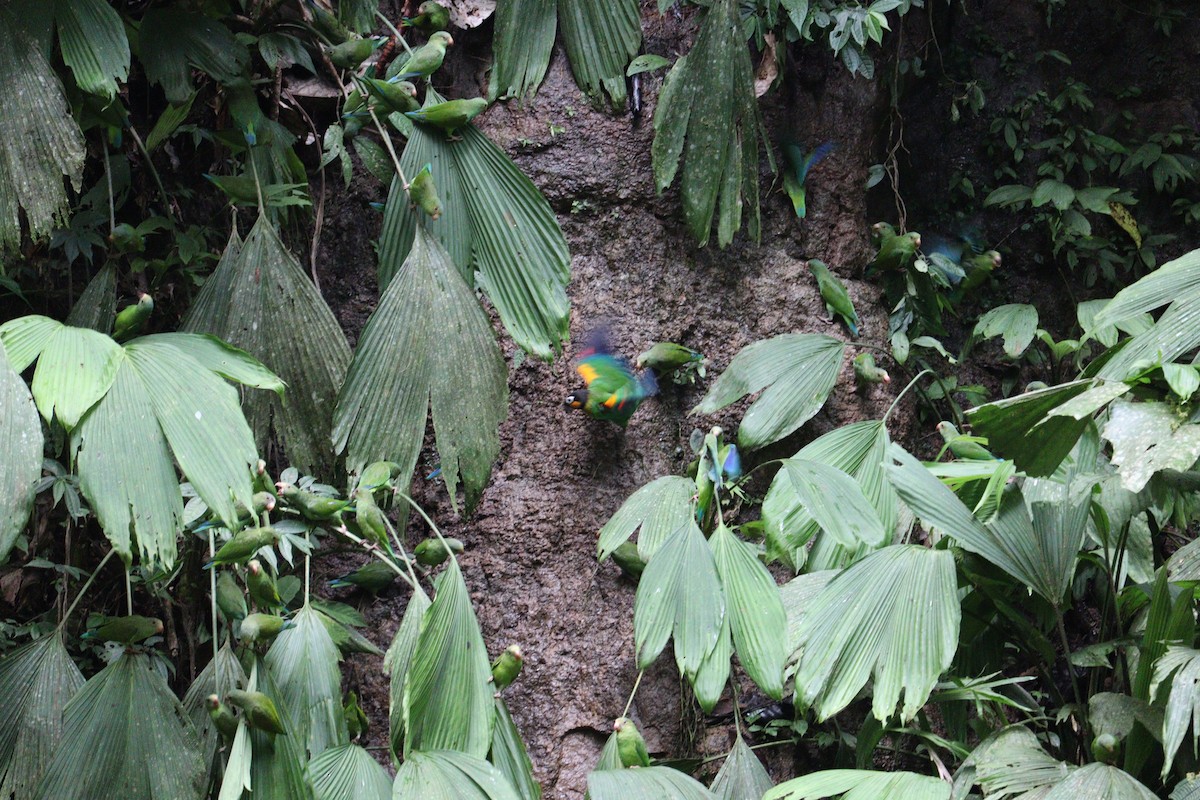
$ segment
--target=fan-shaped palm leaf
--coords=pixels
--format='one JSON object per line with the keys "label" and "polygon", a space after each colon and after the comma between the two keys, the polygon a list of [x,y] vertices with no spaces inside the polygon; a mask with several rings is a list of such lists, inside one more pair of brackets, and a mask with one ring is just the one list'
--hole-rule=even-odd
{"label": "fan-shaped palm leaf", "polygon": [[696,490],[694,481],[681,476],[663,476],[641,487],[628,498],[600,530],[597,546],[597,559],[602,561],[640,529],[637,545],[639,555],[645,562],[650,559],[671,533],[688,524],[693,516],[691,498]]}
{"label": "fan-shaped palm leaf", "polygon": [[54,3],[58,35],[63,60],[72,69],[77,85],[86,92],[105,96],[111,100],[128,74],[130,62],[130,51],[123,21],[115,9],[104,0],[58,0]]}
{"label": "fan-shaped palm leaf", "polygon": [[311,758],[328,748],[346,743],[348,739],[341,704],[341,675],[338,665],[340,655],[317,611],[306,605],[292,619],[294,626],[278,634],[264,660],[281,692],[274,698],[287,706],[295,726],[289,729],[288,734],[304,744]]}
{"label": "fan-shaped palm leaf", "polygon": [[878,772],[866,770],[827,770],[814,773],[779,784],[763,796],[762,800],[817,800],[839,796],[844,800],[950,800],[950,785],[936,778],[907,772]]}
{"label": "fan-shaped palm leaf", "polygon": [[541,787],[533,776],[532,765],[520,734],[502,697],[495,697],[496,716],[489,759],[506,777],[509,783],[523,800],[539,800],[542,796]]}
{"label": "fan-shaped palm leaf", "polygon": [[28,388],[18,373],[10,368],[3,346],[0,346],[0,565],[4,562],[24,527],[33,506],[36,486],[41,474],[43,439],[42,430],[36,407]]}
{"label": "fan-shaped palm leaf", "polygon": [[313,788],[314,800],[390,800],[392,793],[392,779],[366,750],[354,743],[327,749],[310,761],[307,767],[308,778]]}
{"label": "fan-shaped palm leaf", "polygon": [[491,764],[476,756],[456,751],[429,751],[410,753],[397,773],[393,787],[392,800],[521,800],[501,772]]}
{"label": "fan-shaped palm leaf", "polygon": [[403,752],[403,742],[405,727],[404,693],[408,672],[421,628],[422,620],[431,603],[424,591],[417,586],[410,597],[399,627],[384,657],[383,668],[389,679],[389,718],[391,750],[398,758]]}
{"label": "fan-shaped palm leaf", "polygon": [[739,730],[734,745],[712,783],[711,792],[721,800],[761,800],[764,794],[773,787],[773,781],[752,749],[746,743]]}
{"label": "fan-shaped palm leaf", "polygon": [[693,778],[677,770],[667,767],[646,767],[635,769],[617,769],[599,770],[589,773],[587,781],[590,800],[627,800],[634,797],[661,800],[716,800],[716,796]]}

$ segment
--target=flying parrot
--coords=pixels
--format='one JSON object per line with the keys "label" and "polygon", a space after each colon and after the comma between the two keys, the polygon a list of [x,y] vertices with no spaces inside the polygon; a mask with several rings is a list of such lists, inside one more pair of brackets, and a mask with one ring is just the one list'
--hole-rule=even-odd
{"label": "flying parrot", "polygon": [[134,337],[142,331],[154,307],[153,297],[146,293],[141,293],[136,304],[130,304],[117,313],[114,324],[112,338],[119,342]]}
{"label": "flying parrot", "polygon": [[300,512],[305,518],[315,522],[334,520],[340,521],[342,512],[351,505],[351,500],[334,498],[309,492],[287,483],[280,481],[276,485],[280,496],[294,509]]}
{"label": "flying parrot", "polygon": [[406,112],[406,116],[413,120],[440,128],[453,140],[456,131],[467,124],[489,106],[486,98],[477,98],[452,100],[425,107],[415,111]]}
{"label": "flying parrot", "polygon": [[806,178],[809,171],[833,149],[834,145],[831,141],[819,145],[806,155],[798,143],[787,139],[782,145],[782,151],[789,167],[784,173],[784,188],[791,200],[797,217],[806,218]]}
{"label": "flying parrot", "polygon": [[235,736],[238,723],[233,713],[228,706],[221,702],[217,694],[208,695],[207,701],[209,708],[209,714],[218,732],[226,743],[231,742]]}
{"label": "flying parrot", "polygon": [[611,558],[624,574],[635,582],[639,581],[646,564],[638,553],[636,543],[627,540],[612,551]]}
{"label": "flying parrot", "polygon": [[859,335],[859,319],[845,285],[832,273],[824,263],[816,259],[812,259],[807,262],[810,273],[816,278],[820,294],[832,319],[835,315],[841,318],[853,337]]}
{"label": "flying parrot", "polygon": [[419,208],[435,221],[439,219],[442,213],[442,209],[431,170],[431,164],[427,163],[413,178],[405,188],[408,192],[412,207]]}
{"label": "flying parrot", "polygon": [[523,654],[518,644],[510,644],[495,660],[492,664],[492,678],[497,694],[513,683],[520,674],[523,664]]}
{"label": "flying parrot", "polygon": [[989,277],[992,272],[1001,266],[1002,258],[999,252],[994,250],[990,250],[983,253],[966,257],[961,263],[965,276],[957,288],[958,295],[963,295],[980,287]]}
{"label": "flying parrot", "polygon": [[231,572],[227,571],[222,571],[216,582],[216,600],[218,608],[224,617],[231,625],[247,616],[248,612],[247,606],[243,592],[236,582]]}
{"label": "flying parrot", "polygon": [[[356,77],[357,82],[375,102],[374,107],[381,107],[385,114],[404,113],[420,108],[420,104],[416,99],[417,89],[411,82],[402,80],[390,81],[366,77]],[[359,110],[359,106],[352,105],[353,95],[347,98],[344,116],[366,116],[366,112]]]}
{"label": "flying parrot", "polygon": [[390,65],[386,73],[387,79],[407,80],[419,77],[427,78],[442,66],[446,53],[446,48],[455,44],[449,32],[437,31],[432,34],[426,44],[412,52],[411,56],[402,63],[399,58]]}
{"label": "flying parrot", "polygon": [[274,610],[282,608],[283,604],[274,577],[262,565],[257,559],[253,559],[247,564],[246,584],[251,597],[258,608],[264,610]]}
{"label": "flying parrot", "polygon": [[435,537],[424,540],[414,548],[414,557],[417,562],[428,567],[434,567],[443,563],[450,557],[450,553],[463,553],[464,545],[460,540],[447,537],[443,539]]}
{"label": "flying parrot", "polygon": [[226,564],[239,564],[248,561],[259,549],[275,544],[279,539],[279,533],[270,527],[252,527],[240,531],[218,549],[213,558],[205,567]]}
{"label": "flying parrot", "polygon": [[654,370],[659,376],[670,374],[675,384],[694,384],[697,377],[702,378],[706,375],[705,357],[700,353],[677,343],[664,341],[656,343],[637,357],[635,365],[639,368],[648,368]]}
{"label": "flying parrot", "polygon": [[343,716],[346,723],[348,735],[351,741],[356,740],[369,729],[369,720],[358,703],[356,692],[350,690],[347,694],[343,709]]}
{"label": "flying parrot", "polygon": [[623,767],[650,767],[650,758],[644,740],[633,721],[624,717],[615,720],[613,728],[617,738],[618,753]]}
{"label": "flying parrot", "polygon": [[295,623],[276,615],[256,612],[248,615],[241,623],[239,634],[240,640],[247,644],[272,641],[284,630],[295,628]]}
{"label": "flying parrot", "polygon": [[986,449],[983,445],[988,440],[984,438],[961,434],[950,421],[940,421],[936,427],[946,443],[943,448],[943,453],[947,448],[957,458],[969,460],[1000,460]]}
{"label": "flying parrot", "polygon": [[121,644],[130,645],[136,643],[163,632],[164,628],[161,619],[135,615],[130,616],[110,617],[97,627],[86,632],[81,638],[116,642]]}
{"label": "flying parrot", "polygon": [[286,735],[286,731],[283,726],[277,709],[271,698],[261,692],[250,692],[242,690],[231,690],[226,697],[227,702],[242,709],[244,718],[249,726],[267,732]]}
{"label": "flying parrot", "polygon": [[387,41],[383,36],[378,38],[366,38],[350,40],[327,48],[323,48],[331,63],[340,68],[351,70],[357,69],[377,49]]}
{"label": "flying parrot", "polygon": [[336,588],[351,586],[376,594],[391,585],[397,577],[396,573],[391,567],[372,557],[366,564],[351,572],[330,581],[328,586]]}
{"label": "flying parrot", "polygon": [[564,402],[568,408],[582,409],[595,418],[614,422],[624,428],[643,400],[657,393],[657,385],[652,372],[643,372],[640,377],[634,375],[627,361],[623,358],[612,353],[607,344],[603,330],[594,331],[576,361],[575,368],[586,384],[586,388],[568,395]]}
{"label": "flying parrot", "polygon": [[920,234],[912,231],[902,235],[896,234],[885,229],[881,233],[879,248],[876,255],[867,267],[866,274],[870,274],[875,271],[897,271],[907,269],[914,261],[921,242]]}
{"label": "flying parrot", "polygon": [[876,366],[873,354],[865,352],[856,356],[853,360],[853,368],[857,391],[864,394],[871,385],[882,383],[890,383],[890,376],[887,371]]}
{"label": "flying parrot", "polygon": [[428,0],[421,3],[417,10],[417,14],[412,17],[402,19],[402,25],[416,28],[429,32],[443,31],[449,28],[450,22],[449,12],[447,8],[439,3]]}

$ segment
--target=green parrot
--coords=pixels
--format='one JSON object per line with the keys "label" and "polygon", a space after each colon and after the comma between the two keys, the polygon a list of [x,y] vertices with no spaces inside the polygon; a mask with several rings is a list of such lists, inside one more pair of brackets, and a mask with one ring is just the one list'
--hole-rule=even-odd
{"label": "green parrot", "polygon": [[795,141],[787,140],[782,145],[782,152],[789,168],[784,172],[784,189],[791,200],[797,217],[804,219],[806,215],[806,180],[808,172],[834,148],[833,142],[825,142],[806,155],[800,146]]}
{"label": "green parrot", "polygon": [[356,692],[350,690],[347,694],[343,707],[343,716],[346,724],[348,735],[351,741],[356,740],[369,729],[369,720],[358,703]]}
{"label": "green parrot", "polygon": [[1115,764],[1121,754],[1121,742],[1112,733],[1105,733],[1096,737],[1092,743],[1091,748],[1094,759],[1100,763],[1111,765]]}
{"label": "green parrot", "polygon": [[[372,107],[381,107],[385,116],[392,113],[403,113],[419,109],[421,104],[416,100],[417,89],[410,81],[390,81],[358,76],[357,82],[375,102]],[[366,114],[352,106],[353,94],[347,100],[344,116]]]}
{"label": "green parrot", "polygon": [[450,139],[455,139],[454,133],[484,111],[488,106],[487,98],[477,98],[452,100],[425,107],[415,111],[407,112],[406,116],[419,122],[435,126],[445,131]]}
{"label": "green parrot", "polygon": [[624,574],[635,582],[639,581],[646,564],[638,553],[636,543],[627,540],[612,551],[611,558]]}
{"label": "green parrot", "polygon": [[950,421],[942,421],[937,424],[936,428],[946,443],[942,450],[948,449],[956,458],[970,460],[1000,460],[986,449],[983,445],[987,440],[981,437],[977,437],[961,434]]}
{"label": "green parrot", "polygon": [[257,559],[252,559],[247,566],[246,583],[250,596],[258,608],[264,610],[274,610],[282,608],[283,604],[274,577],[262,565]]}
{"label": "green parrot", "polygon": [[226,743],[231,742],[236,734],[237,720],[230,708],[221,701],[217,694],[208,695],[207,701],[209,708],[209,714],[218,732]]}
{"label": "green parrot", "polygon": [[634,375],[627,361],[613,353],[607,344],[605,332],[601,329],[593,332],[575,363],[575,369],[584,380],[586,388],[568,395],[564,402],[566,407],[585,411],[594,418],[610,421],[624,427],[643,400],[657,393],[657,383],[651,371],[644,372],[640,377]]}
{"label": "green parrot", "polygon": [[356,70],[377,49],[382,46],[387,38],[363,38],[349,40],[331,47],[323,48],[331,63],[337,67],[349,70]]}
{"label": "green parrot", "polygon": [[309,492],[287,483],[281,481],[276,484],[280,496],[294,509],[300,512],[303,516],[311,521],[320,522],[331,520],[336,520],[340,522],[342,512],[351,505],[351,500],[334,498]]}
{"label": "green parrot", "polygon": [[86,632],[81,638],[116,642],[121,644],[130,645],[162,633],[164,629],[163,623],[160,619],[136,615],[131,616],[109,617],[101,624],[95,628]]}
{"label": "green parrot", "polygon": [[449,32],[437,31],[432,34],[426,44],[415,50],[407,60],[396,59],[389,67],[386,74],[387,79],[407,80],[418,77],[428,78],[431,74],[441,67],[446,54],[446,48],[455,44]]}
{"label": "green parrot", "polygon": [[615,720],[613,729],[616,734],[618,752],[622,766],[626,768],[637,767],[650,767],[650,758],[644,740],[633,721],[624,716]]}
{"label": "green parrot", "polygon": [[277,531],[270,527],[251,527],[238,532],[218,549],[212,560],[204,568],[216,565],[244,563],[254,556],[261,548],[273,545],[280,539]]}
{"label": "green parrot", "polygon": [[431,170],[431,164],[427,163],[413,178],[405,188],[408,192],[412,208],[419,208],[435,221],[439,219],[442,213],[442,209]]}
{"label": "green parrot", "polygon": [[495,660],[492,664],[492,680],[497,694],[502,691],[514,682],[520,674],[523,664],[523,654],[518,644],[510,644]]}
{"label": "green parrot", "polygon": [[703,354],[677,343],[664,341],[656,343],[637,357],[635,365],[639,368],[649,368],[659,375],[670,375],[673,382],[680,385],[687,384],[694,384],[698,378],[704,378],[706,374],[706,364]]}
{"label": "green parrot", "polygon": [[244,719],[250,727],[272,733],[286,735],[286,731],[283,726],[277,709],[271,698],[261,692],[250,692],[242,690],[231,690],[226,696],[226,701],[242,709]]}
{"label": "green parrot", "polygon": [[[706,529],[706,517],[712,505],[712,501],[719,491],[728,486],[742,476],[742,468],[739,451],[734,443],[722,443],[721,437],[723,432],[721,427],[715,425],[700,441],[700,445],[693,445],[699,453],[699,459],[695,462],[696,500],[696,518],[701,527]],[[693,435],[700,434],[698,429]]]}
{"label": "green parrot", "polygon": [[396,480],[402,472],[400,465],[391,461],[378,461],[367,465],[363,470],[358,482],[359,489],[364,489],[374,492],[384,489],[389,490],[393,488]]}
{"label": "green parrot", "polygon": [[274,510],[277,502],[274,494],[264,491],[256,491],[252,497],[252,506],[249,510],[240,502],[235,503],[235,509],[238,513],[239,519],[252,518],[256,525],[263,513],[268,513]]}
{"label": "green parrot", "polygon": [[446,537],[444,540],[435,537],[424,540],[414,548],[414,557],[417,562],[428,567],[435,567],[445,562],[450,556],[451,552],[462,553],[464,549],[463,543],[458,539]]}
{"label": "green parrot", "polygon": [[882,383],[890,383],[890,376],[887,371],[876,366],[873,354],[865,352],[856,356],[853,360],[853,368],[857,391],[864,394],[871,385]]}
{"label": "green parrot", "polygon": [[416,16],[402,19],[402,25],[416,28],[428,32],[444,31],[449,28],[450,24],[449,10],[444,6],[432,0],[428,0],[419,5]]}
{"label": "green parrot", "polygon": [[371,491],[360,487],[354,491],[355,511],[355,521],[361,536],[377,547],[381,547],[389,553],[394,555],[389,536],[385,515],[376,502]]}
{"label": "green parrot", "polygon": [[872,225],[870,229],[870,239],[873,246],[878,249],[884,241],[897,235],[895,228],[891,224],[881,221]]}
{"label": "green parrot", "polygon": [[852,336],[859,336],[859,319],[845,285],[832,273],[824,263],[816,259],[812,259],[807,262],[810,273],[816,278],[819,291],[827,310],[832,318],[836,315],[842,319]]}
{"label": "green parrot", "polygon": [[960,265],[966,275],[957,288],[956,296],[961,296],[978,288],[987,280],[992,272],[1001,266],[1002,258],[999,252],[994,250],[990,250],[980,254],[972,255],[963,259]]}
{"label": "green parrot", "polygon": [[218,608],[225,618],[231,625],[247,616],[248,610],[244,595],[234,578],[232,573],[228,571],[222,571],[216,582],[216,600]]}
{"label": "green parrot", "polygon": [[277,496],[277,490],[274,482],[267,470],[267,466],[265,460],[259,459],[256,464],[252,479],[252,483],[256,494],[260,492],[265,492],[273,496]]}
{"label": "green parrot", "polygon": [[914,231],[901,235],[890,234],[887,230],[882,230],[878,252],[867,267],[866,274],[870,274],[876,271],[897,271],[906,269],[915,261],[916,255],[921,243],[920,234]]}
{"label": "green parrot", "polygon": [[263,613],[251,613],[241,623],[239,635],[240,640],[247,644],[254,644],[260,642],[268,642],[274,640],[281,632],[295,627],[294,623],[279,616]]}
{"label": "green parrot", "polygon": [[146,293],[141,293],[136,304],[130,304],[117,313],[114,324],[112,338],[119,342],[132,338],[142,331],[154,307],[153,297]]}
{"label": "green parrot", "polygon": [[312,0],[305,0],[312,14],[316,30],[333,44],[340,44],[348,41],[353,35],[351,31],[345,27],[334,13]]}
{"label": "green parrot", "polygon": [[377,594],[392,584],[398,576],[391,567],[372,557],[366,564],[351,572],[330,581],[329,586],[335,588],[339,588],[351,586],[365,590],[373,594]]}

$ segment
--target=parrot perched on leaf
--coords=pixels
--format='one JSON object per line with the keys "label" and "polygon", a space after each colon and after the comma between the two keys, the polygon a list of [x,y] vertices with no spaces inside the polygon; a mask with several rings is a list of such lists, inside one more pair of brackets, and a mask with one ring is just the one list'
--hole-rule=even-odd
{"label": "parrot perched on leaf", "polygon": [[859,319],[845,285],[834,275],[824,263],[816,259],[812,259],[807,262],[810,273],[816,278],[819,291],[826,308],[832,318],[836,316],[840,317],[853,337],[859,335]]}
{"label": "parrot perched on leaf", "polygon": [[251,613],[241,622],[239,637],[244,643],[251,644],[259,642],[266,642],[274,640],[281,632],[295,627],[295,623],[280,616],[262,613]]}
{"label": "parrot perched on leaf", "polygon": [[252,476],[252,484],[256,493],[261,492],[265,492],[273,496],[277,496],[277,489],[274,482],[267,470],[267,463],[260,458],[256,463],[254,472]]}
{"label": "parrot perched on leaf", "polygon": [[700,353],[677,343],[664,341],[656,343],[637,357],[635,365],[639,368],[649,368],[659,375],[670,375],[676,384],[694,384],[697,377],[704,378],[706,373],[704,356]]}
{"label": "parrot perched on leaf", "polygon": [[627,540],[612,551],[611,558],[621,571],[635,582],[639,581],[647,563],[639,555],[636,543]]}
{"label": "parrot perched on leaf", "polygon": [[141,332],[154,308],[153,298],[148,293],[141,293],[136,304],[130,304],[117,313],[114,324],[112,338],[118,342],[126,340],[135,336]]}
{"label": "parrot perched on leaf", "polygon": [[806,180],[808,172],[833,149],[834,145],[831,141],[819,145],[806,155],[800,145],[793,141],[787,140],[782,145],[782,151],[789,167],[784,173],[784,188],[792,202],[797,217],[806,218]]}
{"label": "parrot perched on leaf", "polygon": [[427,163],[412,179],[412,180],[405,188],[409,195],[412,207],[419,208],[433,220],[438,220],[442,213],[442,209],[436,186],[431,171],[431,164]]}
{"label": "parrot perched on leaf", "polygon": [[868,352],[857,355],[853,360],[853,369],[858,393],[864,393],[872,384],[890,383],[890,376],[886,370],[876,366],[874,356]]}
{"label": "parrot perched on leaf", "polygon": [[396,59],[386,72],[387,79],[408,80],[419,77],[426,78],[442,66],[448,46],[453,46],[454,42],[450,34],[444,31],[437,31],[432,34],[426,44],[415,50],[407,60]]}
{"label": "parrot perched on leaf", "polygon": [[246,584],[251,597],[258,608],[265,610],[274,610],[282,608],[283,604],[274,578],[262,565],[257,559],[253,559],[247,564]]}
{"label": "parrot perched on leaf", "polygon": [[247,616],[248,610],[244,595],[241,589],[237,584],[231,572],[227,571],[222,571],[216,582],[216,600],[218,608],[222,614],[231,625]]}
{"label": "parrot perched on leaf", "polygon": [[417,562],[428,567],[435,567],[445,562],[450,557],[450,553],[462,553],[464,549],[463,543],[457,539],[447,537],[443,539],[433,537],[423,541],[414,548],[414,557]]}
{"label": "parrot perched on leaf", "polygon": [[[381,109],[385,116],[392,113],[404,113],[421,108],[416,98],[416,88],[410,81],[389,81],[366,77],[357,77],[356,79],[367,95],[374,101],[372,107]],[[344,116],[367,116],[366,111],[360,111],[361,103],[352,105],[352,97],[347,100]]]}
{"label": "parrot perched on leaf", "polygon": [[645,741],[633,721],[624,716],[615,720],[613,729],[616,734],[618,751],[621,763],[624,768],[637,767],[650,767],[650,759]]}
{"label": "parrot perched on leaf", "polygon": [[643,372],[640,377],[634,375],[627,361],[610,350],[603,331],[595,331],[575,362],[576,370],[584,380],[586,387],[569,395],[563,403],[569,408],[584,410],[594,418],[614,422],[624,428],[643,400],[657,393],[657,384],[652,372]]}
{"label": "parrot perched on leaf", "polygon": [[231,742],[236,734],[237,726],[237,720],[229,707],[220,701],[217,694],[208,695],[207,701],[209,708],[209,715],[222,738],[226,743]]}
{"label": "parrot perched on leaf", "polygon": [[402,471],[400,465],[391,461],[377,461],[367,465],[363,470],[358,482],[358,488],[376,492],[382,489],[391,490]]}
{"label": "parrot perched on leaf", "polygon": [[97,627],[84,633],[82,638],[116,642],[122,644],[131,645],[163,632],[164,628],[161,619],[135,615],[130,616],[110,617]]}
{"label": "parrot perched on leaf", "polygon": [[907,269],[914,261],[921,242],[920,234],[916,232],[909,232],[903,235],[897,234],[892,226],[885,223],[878,223],[872,228],[873,239],[877,232],[879,237],[878,252],[867,267],[866,274],[878,271],[895,271]]}
{"label": "parrot perched on leaf", "polygon": [[406,112],[406,116],[413,120],[438,127],[447,133],[448,137],[453,140],[456,131],[466,125],[488,107],[487,98],[477,98],[452,100],[425,107],[415,111]]}
{"label": "parrot perched on leaf", "polygon": [[286,735],[286,731],[283,726],[277,709],[271,698],[261,692],[251,692],[240,690],[231,690],[226,697],[227,702],[242,709],[244,719],[250,727],[273,733]]}
{"label": "parrot perched on leaf", "polygon": [[969,460],[1000,460],[986,449],[983,445],[987,440],[981,437],[977,437],[961,434],[950,421],[940,421],[936,427],[939,433],[946,443],[942,450],[948,449],[957,458]]}
{"label": "parrot perched on leaf", "polygon": [[383,37],[371,38],[354,39],[323,49],[332,64],[337,67],[350,70],[356,69],[388,40]]}
{"label": "parrot perched on leaf", "polygon": [[356,692],[350,690],[347,694],[343,708],[343,715],[347,728],[348,736],[351,741],[356,740],[369,729],[369,720],[359,704]]}
{"label": "parrot perched on leaf", "polygon": [[390,567],[377,559],[373,558],[365,564],[352,572],[329,581],[329,586],[335,588],[351,586],[376,594],[391,585],[397,577],[396,572]]}
{"label": "parrot perched on leaf", "polygon": [[273,545],[279,541],[279,533],[270,527],[252,527],[238,532],[228,541],[219,548],[210,562],[206,564],[206,568],[215,565],[244,563],[254,556],[257,551],[264,547]]}
{"label": "parrot perched on leaf", "polygon": [[360,487],[354,491],[355,509],[355,522],[362,537],[374,545],[382,548],[390,554],[394,554],[392,548],[388,531],[385,515],[376,502],[371,491]]}
{"label": "parrot perched on leaf", "polygon": [[513,683],[520,674],[523,664],[523,654],[518,644],[511,644],[496,658],[491,667],[492,677],[496,692],[498,693]]}
{"label": "parrot perched on leaf", "polygon": [[280,497],[284,499],[290,507],[300,512],[302,516],[311,521],[320,522],[331,520],[336,520],[340,521],[342,512],[352,504],[350,500],[330,497],[313,493],[281,481],[276,484]]}
{"label": "parrot perched on leaf", "polygon": [[427,32],[445,31],[450,25],[449,9],[434,0],[427,0],[418,6],[417,14],[412,17],[402,19],[402,26],[414,27]]}

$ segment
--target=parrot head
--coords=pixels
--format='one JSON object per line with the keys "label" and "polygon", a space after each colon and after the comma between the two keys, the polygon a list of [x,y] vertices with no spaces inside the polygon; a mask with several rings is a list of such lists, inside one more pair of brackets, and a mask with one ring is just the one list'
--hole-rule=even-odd
{"label": "parrot head", "polygon": [[208,695],[207,702],[211,709],[217,709],[221,704],[220,698],[215,694]]}
{"label": "parrot head", "polygon": [[444,31],[438,31],[430,36],[430,43],[436,40],[441,41],[444,46],[452,46],[454,42],[450,34]]}
{"label": "parrot head", "polygon": [[564,401],[564,405],[568,408],[581,409],[585,407],[588,397],[588,391],[585,389],[581,389],[567,396]]}
{"label": "parrot head", "polygon": [[263,571],[260,562],[256,559],[254,559],[249,562],[248,567],[248,572],[256,576]]}

